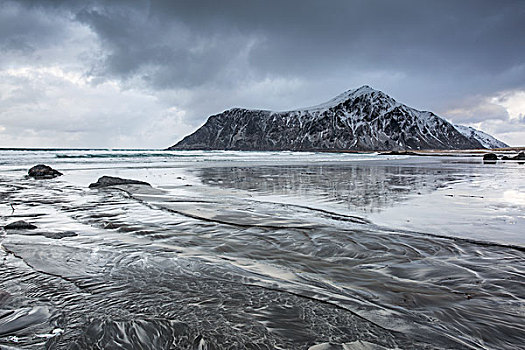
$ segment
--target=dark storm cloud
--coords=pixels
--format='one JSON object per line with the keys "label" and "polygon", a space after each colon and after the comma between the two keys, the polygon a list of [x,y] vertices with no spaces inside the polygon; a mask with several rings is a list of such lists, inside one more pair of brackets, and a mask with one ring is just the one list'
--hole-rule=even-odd
{"label": "dark storm cloud", "polygon": [[79,21],[91,27],[105,44],[106,55],[96,68],[95,73],[127,79],[134,76],[143,77],[148,83],[157,88],[198,86],[206,83],[242,79],[245,74],[237,74],[235,64],[240,56],[244,57],[251,74],[262,76],[296,76],[308,79],[348,73],[353,70],[381,70],[401,72],[410,75],[446,80],[471,77],[468,81],[480,79],[493,88],[512,88],[525,86],[524,51],[522,37],[525,32],[525,1],[518,1],[318,1],[169,1],[145,1],[90,2],[82,7],[65,2],[48,2],[56,8],[68,7]]}
{"label": "dark storm cloud", "polygon": [[107,10],[84,9],[78,13],[76,18],[81,22],[87,24],[98,34],[108,51],[100,66],[95,67],[94,74],[114,76],[126,79],[138,76],[155,88],[190,87],[201,85],[208,81],[214,81],[243,47],[244,36],[227,36],[221,33],[205,35],[194,31],[179,21],[175,20],[161,20],[157,17],[148,16],[147,12],[138,11],[134,8],[119,8]]}

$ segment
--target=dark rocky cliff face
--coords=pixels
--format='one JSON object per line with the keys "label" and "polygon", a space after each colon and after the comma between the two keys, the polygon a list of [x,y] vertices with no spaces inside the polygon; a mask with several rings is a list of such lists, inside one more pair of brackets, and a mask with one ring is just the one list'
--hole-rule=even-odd
{"label": "dark rocky cliff face", "polygon": [[479,141],[464,136],[452,124],[430,112],[419,111],[399,103],[384,93],[365,86],[358,89],[348,91],[322,105],[304,109],[282,112],[275,112],[260,110],[251,110],[235,108],[210,117],[202,127],[169,149],[204,150],[218,149],[223,150],[348,150],[365,151],[376,150],[465,149],[484,148]]}

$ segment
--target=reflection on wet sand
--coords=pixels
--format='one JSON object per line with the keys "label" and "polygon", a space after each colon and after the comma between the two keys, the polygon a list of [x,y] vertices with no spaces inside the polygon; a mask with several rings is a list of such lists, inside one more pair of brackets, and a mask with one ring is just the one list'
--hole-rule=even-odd
{"label": "reflection on wet sand", "polygon": [[363,166],[359,164],[347,164],[345,165],[321,165],[299,166],[220,167],[199,169],[198,174],[204,184],[213,186],[234,188],[266,195],[292,195],[298,197],[315,198],[343,204],[352,211],[365,212],[375,212],[404,200],[411,195],[428,193],[449,183],[460,180],[468,180],[469,174],[459,174],[455,168],[435,167],[380,166],[373,165]]}

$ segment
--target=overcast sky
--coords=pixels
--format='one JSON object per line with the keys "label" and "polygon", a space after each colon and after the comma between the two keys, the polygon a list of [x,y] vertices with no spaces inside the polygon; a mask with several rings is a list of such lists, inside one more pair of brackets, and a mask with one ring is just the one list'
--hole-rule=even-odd
{"label": "overcast sky", "polygon": [[176,1],[64,1],[0,1],[0,147],[116,147],[166,148],[202,124],[208,116],[233,107],[283,110],[319,104],[347,90],[367,84],[412,107],[432,111],[450,121],[476,127],[511,145],[525,145],[525,1],[489,0],[382,1],[370,0],[321,0],[251,1],[242,0]]}

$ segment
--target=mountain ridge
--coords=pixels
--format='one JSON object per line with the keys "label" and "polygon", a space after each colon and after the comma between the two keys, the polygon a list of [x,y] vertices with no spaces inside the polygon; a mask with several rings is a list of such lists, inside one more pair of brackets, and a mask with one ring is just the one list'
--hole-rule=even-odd
{"label": "mountain ridge", "polygon": [[209,117],[204,125],[168,149],[235,150],[339,150],[372,151],[435,149],[466,149],[485,148],[483,143],[471,133],[467,135],[461,132],[451,123],[431,112],[417,110],[398,102],[387,94],[366,85],[359,88],[346,91],[326,102],[314,106],[284,111],[276,111],[257,109],[233,108]]}
{"label": "mountain ridge", "polygon": [[490,149],[499,148],[504,148],[509,147],[509,145],[482,131],[469,126],[454,124],[454,127],[461,133],[465,136],[470,138],[474,138],[480,142],[484,148]]}

